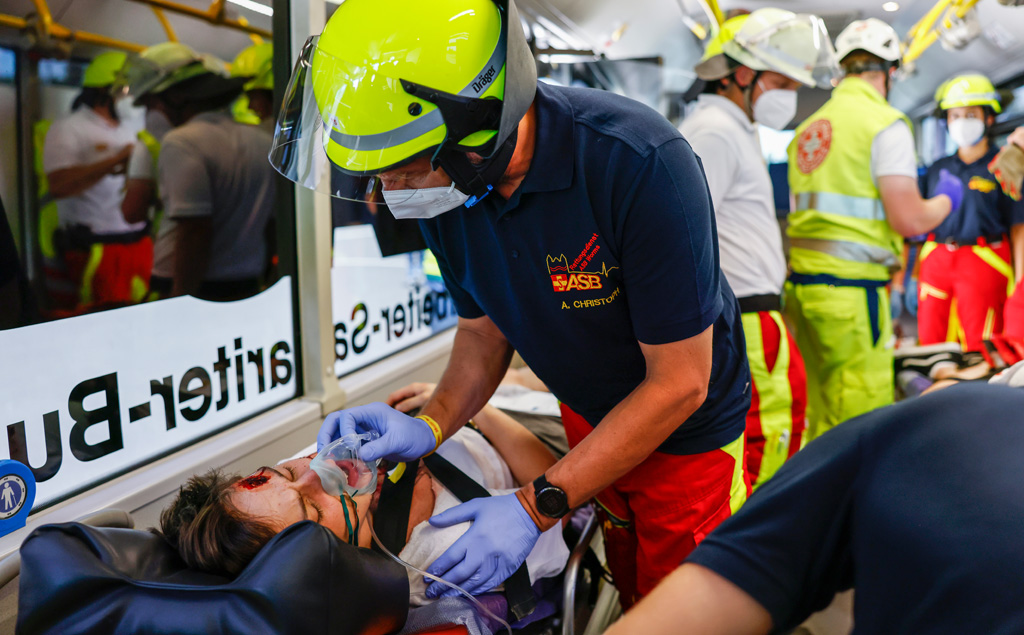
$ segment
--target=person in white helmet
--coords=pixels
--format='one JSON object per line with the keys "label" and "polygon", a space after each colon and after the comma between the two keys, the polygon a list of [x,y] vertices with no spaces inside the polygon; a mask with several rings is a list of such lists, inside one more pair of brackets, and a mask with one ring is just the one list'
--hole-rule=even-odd
{"label": "person in white helmet", "polygon": [[851,23],[836,39],[837,54],[845,74],[827,103],[799,126],[789,149],[789,182],[795,205],[789,223],[791,273],[784,306],[794,325],[798,345],[804,356],[808,379],[808,441],[849,418],[893,402],[893,374],[892,327],[886,286],[899,265],[903,239],[930,231],[961,205],[963,184],[950,174],[937,180],[933,198],[923,200],[918,190],[916,158],[909,120],[886,102],[892,78],[901,61],[899,36],[891,26],[874,18]]}
{"label": "person in white helmet", "polygon": [[225,63],[174,42],[152,47],[129,62],[129,93],[151,104],[157,103],[175,127],[162,140],[158,163],[158,184],[165,212],[158,237],[151,288],[160,297],[190,295],[210,301],[232,301],[258,294],[270,254],[264,233],[273,215],[274,173],[267,159],[271,138],[264,128],[234,122],[229,107],[241,93],[246,78],[228,78]]}
{"label": "person in white helmet", "polygon": [[803,360],[781,317],[781,295],[786,276],[786,264],[769,173],[762,157],[756,124],[783,129],[797,112],[797,90],[801,85],[825,87],[838,68],[826,29],[819,18],[774,8],[766,8],[727,20],[707,48],[696,73],[706,84],[694,111],[685,118],[679,129],[703,162],[718,226],[721,267],[739,299],[753,384],[751,408],[747,416],[746,470],[755,488],[769,478],[800,446],[805,423],[806,381]]}

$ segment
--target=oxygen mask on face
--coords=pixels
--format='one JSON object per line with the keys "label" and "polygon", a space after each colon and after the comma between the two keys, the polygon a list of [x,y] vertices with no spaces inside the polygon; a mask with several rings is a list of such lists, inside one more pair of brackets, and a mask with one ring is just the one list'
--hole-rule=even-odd
{"label": "oxygen mask on face", "polygon": [[310,468],[318,474],[324,491],[333,496],[341,496],[346,493],[351,497],[373,492],[376,488],[379,459],[368,463],[359,458],[359,449],[364,443],[377,439],[380,435],[373,431],[362,434],[352,434],[341,437],[323,447],[311,461]]}

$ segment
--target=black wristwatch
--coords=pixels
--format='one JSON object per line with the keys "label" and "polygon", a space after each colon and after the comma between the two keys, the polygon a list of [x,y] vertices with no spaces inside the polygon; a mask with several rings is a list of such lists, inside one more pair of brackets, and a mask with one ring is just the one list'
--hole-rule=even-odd
{"label": "black wristwatch", "polygon": [[533,482],[535,492],[534,493],[537,510],[542,514],[550,518],[559,519],[568,514],[570,510],[566,493],[562,489],[552,485],[547,480],[543,474]]}

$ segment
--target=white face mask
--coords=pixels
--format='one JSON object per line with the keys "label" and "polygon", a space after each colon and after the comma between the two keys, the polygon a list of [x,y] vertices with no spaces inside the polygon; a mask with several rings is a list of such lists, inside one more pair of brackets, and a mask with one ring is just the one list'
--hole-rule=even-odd
{"label": "white face mask", "polygon": [[985,129],[985,125],[983,121],[979,119],[974,119],[963,118],[954,120],[948,124],[948,129],[950,136],[957,146],[961,148],[969,147],[978,143],[984,135]]}
{"label": "white face mask", "polygon": [[115,101],[114,108],[117,114],[119,121],[123,124],[127,122],[131,123],[142,114],[142,109],[134,107],[130,98],[122,98]]}
{"label": "white face mask", "polygon": [[753,117],[756,122],[767,127],[779,130],[783,129],[794,117],[797,111],[798,98],[795,90],[776,89],[764,90],[753,105]]}
{"label": "white face mask", "polygon": [[163,136],[173,128],[172,124],[165,114],[159,110],[147,109],[145,117],[145,129],[158,140],[162,140]]}
{"label": "white face mask", "polygon": [[396,219],[430,219],[465,204],[469,200],[470,196],[456,189],[454,182],[450,186],[420,189],[384,190],[382,192],[385,202]]}

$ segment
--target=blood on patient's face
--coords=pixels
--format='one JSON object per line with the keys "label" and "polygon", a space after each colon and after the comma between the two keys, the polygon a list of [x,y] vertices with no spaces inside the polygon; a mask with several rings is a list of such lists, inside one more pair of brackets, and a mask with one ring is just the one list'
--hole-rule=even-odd
{"label": "blood on patient's face", "polygon": [[261,468],[259,471],[251,475],[240,480],[238,486],[247,490],[253,490],[260,487],[268,482],[270,477],[265,474],[265,468]]}

